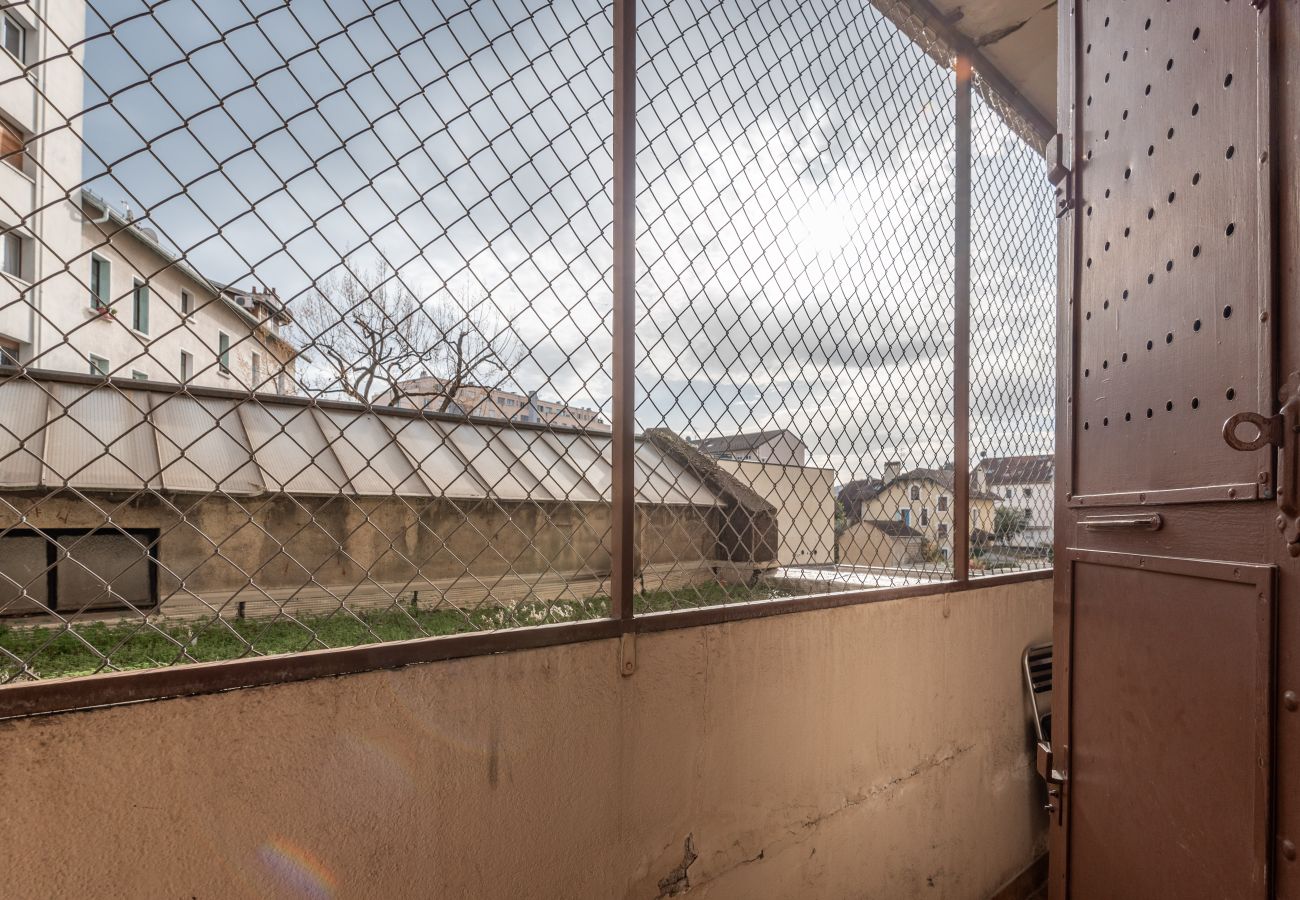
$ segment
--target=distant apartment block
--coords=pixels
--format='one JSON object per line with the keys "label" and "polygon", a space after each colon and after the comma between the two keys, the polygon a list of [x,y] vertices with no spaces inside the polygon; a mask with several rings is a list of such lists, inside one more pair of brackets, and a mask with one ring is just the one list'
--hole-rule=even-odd
{"label": "distant apartment block", "polygon": [[[610,425],[597,410],[541,399],[537,393],[524,394],[481,385],[462,385],[456,391],[446,411],[483,418],[610,432]],[[395,403],[391,403],[391,393],[378,399],[377,404],[438,411],[443,408],[448,388],[446,381],[432,375],[398,383],[401,396]]]}
{"label": "distant apartment block", "polygon": [[84,74],[80,66],[86,14],[84,2],[46,3],[39,18],[28,4],[13,5],[0,12],[0,250],[0,363],[61,371],[280,393],[293,393],[295,350],[282,331],[291,318],[273,291],[243,290],[211,281],[163,245],[157,234],[88,190],[77,190],[83,179],[83,122]]}
{"label": "distant apartment block", "polygon": [[975,467],[974,474],[983,489],[996,496],[998,506],[1016,508],[1024,513],[1026,524],[1025,530],[1014,538],[1015,543],[1038,545],[1051,543],[1053,531],[1054,458],[1049,455],[1030,455],[1028,456],[990,457],[983,460]]}
{"label": "distant apartment block", "polygon": [[[39,18],[34,5],[12,4],[0,11],[0,356],[5,363],[25,362],[37,347],[58,339],[40,313],[73,300],[71,279],[58,274],[82,252],[81,222],[76,204],[57,201],[82,180],[81,134],[85,76],[81,68],[86,9],[82,2],[44,4]],[[55,33],[59,42],[49,46]]]}
{"label": "distant apartment block", "polygon": [[[852,482],[841,487],[838,498],[849,523],[897,521],[922,537],[945,559],[953,559],[953,512],[956,508],[954,468],[950,465],[939,468],[920,468],[904,471],[898,462],[885,463],[881,477]],[[972,472],[969,490],[969,528],[972,539],[977,541],[992,533],[995,519],[996,495],[980,487],[978,476]],[[841,558],[852,556],[844,541],[870,542],[863,535],[846,531],[841,537]],[[890,538],[912,538],[912,534],[899,531]]]}

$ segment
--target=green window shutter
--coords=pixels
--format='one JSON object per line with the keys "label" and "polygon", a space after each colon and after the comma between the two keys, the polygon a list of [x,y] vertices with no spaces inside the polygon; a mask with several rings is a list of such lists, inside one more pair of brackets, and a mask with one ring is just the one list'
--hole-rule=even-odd
{"label": "green window shutter", "polygon": [[137,282],[134,291],[133,314],[133,326],[137,331],[147,334],[149,329],[149,285]]}
{"label": "green window shutter", "polygon": [[103,308],[109,304],[110,266],[107,260],[97,257],[91,257],[91,308]]}

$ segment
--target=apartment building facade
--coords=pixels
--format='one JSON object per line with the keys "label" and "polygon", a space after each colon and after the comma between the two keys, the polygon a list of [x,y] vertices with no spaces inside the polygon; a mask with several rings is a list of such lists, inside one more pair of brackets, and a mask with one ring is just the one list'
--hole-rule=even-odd
{"label": "apartment building facade", "polygon": [[[852,498],[845,498],[845,489],[841,490],[841,504],[856,511],[850,518],[851,523],[859,521],[897,521],[917,532],[946,559],[953,559],[953,512],[956,508],[955,499],[954,472],[952,468],[918,468],[904,472],[897,463],[887,463],[878,484],[858,489]],[[980,532],[991,534],[994,527],[997,496],[979,488],[976,478],[972,475],[969,497],[970,516],[969,527],[973,539],[977,540]]]}
{"label": "apartment building facade", "polygon": [[0,11],[0,363],[27,362],[37,348],[51,342],[50,326],[41,313],[60,302],[68,289],[64,275],[68,262],[80,255],[82,238],[79,206],[68,198],[68,188],[82,181],[82,112],[84,101],[81,40],[85,34],[85,4],[79,2],[11,4]]}
{"label": "apartment building facade", "polygon": [[1024,516],[1025,528],[1012,538],[1013,542],[1033,546],[1051,545],[1053,531],[1054,458],[1048,455],[1017,456],[984,458],[974,469],[975,476],[982,489],[998,497],[997,506],[1020,510]]}
{"label": "apartment building facade", "polygon": [[290,322],[288,312],[273,291],[243,290],[210,281],[164,245],[157,233],[83,188],[84,76],[81,39],[85,36],[86,4],[66,1],[16,4],[0,11],[0,363],[41,369],[281,393],[293,393],[295,350],[281,330]]}
{"label": "apartment building facade", "polygon": [[55,334],[69,336],[40,357],[39,366],[46,368],[281,394],[294,394],[295,349],[283,332],[290,323],[289,314],[275,292],[252,287],[246,290],[210,281],[159,244],[155,232],[135,224],[92,193],[82,191],[83,245],[89,250],[79,261],[85,286],[77,292],[78,302],[60,303],[48,313],[56,324]]}

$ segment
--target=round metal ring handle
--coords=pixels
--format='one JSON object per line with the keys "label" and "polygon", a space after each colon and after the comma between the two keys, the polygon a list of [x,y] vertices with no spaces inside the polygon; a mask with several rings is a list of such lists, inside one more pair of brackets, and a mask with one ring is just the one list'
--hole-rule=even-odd
{"label": "round metal ring handle", "polygon": [[[1225,442],[1236,451],[1255,451],[1271,445],[1275,440],[1274,419],[1252,412],[1241,412],[1233,415],[1225,421],[1222,432]],[[1236,433],[1242,423],[1249,423],[1257,430],[1257,434],[1252,440],[1242,440]]]}

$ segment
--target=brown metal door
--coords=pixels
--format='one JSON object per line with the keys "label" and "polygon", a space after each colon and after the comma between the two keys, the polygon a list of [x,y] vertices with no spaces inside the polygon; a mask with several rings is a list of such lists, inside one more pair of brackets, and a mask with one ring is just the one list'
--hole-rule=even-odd
{"label": "brown metal door", "polygon": [[1227,446],[1220,431],[1233,414],[1276,410],[1270,77],[1270,3],[1241,0],[1069,0],[1061,9],[1062,182],[1060,380],[1055,644],[1058,663],[1053,764],[1062,781],[1052,820],[1052,897],[1085,900],[1121,898],[1267,898],[1272,864],[1272,743],[1276,560],[1274,453],[1268,445],[1245,453]]}

